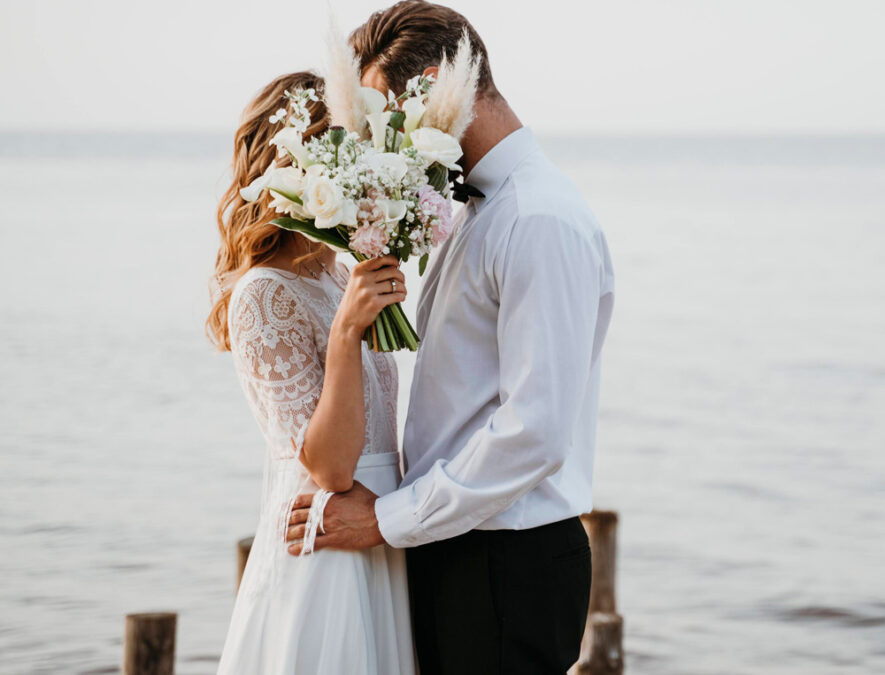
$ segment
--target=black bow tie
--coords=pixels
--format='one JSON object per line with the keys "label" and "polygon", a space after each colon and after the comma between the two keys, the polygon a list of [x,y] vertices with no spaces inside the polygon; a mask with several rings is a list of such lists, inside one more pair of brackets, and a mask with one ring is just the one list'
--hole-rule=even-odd
{"label": "black bow tie", "polygon": [[474,186],[462,181],[457,181],[457,178],[461,176],[461,171],[450,171],[450,180],[454,181],[452,191],[452,198],[462,203],[466,203],[470,197],[483,198],[485,197],[484,193]]}
{"label": "black bow tie", "polygon": [[461,202],[466,203],[470,197],[484,198],[485,197],[484,193],[474,186],[463,182],[456,182],[453,186],[453,199]]}

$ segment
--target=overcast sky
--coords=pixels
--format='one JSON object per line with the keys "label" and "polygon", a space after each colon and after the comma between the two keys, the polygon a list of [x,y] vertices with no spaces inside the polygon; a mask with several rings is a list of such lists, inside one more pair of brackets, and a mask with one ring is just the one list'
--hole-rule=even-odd
{"label": "overcast sky", "polygon": [[[639,133],[885,133],[885,40],[885,3],[881,0],[455,0],[447,3],[466,14],[486,40],[496,81],[524,121],[542,132]],[[238,1],[0,0],[0,129],[232,130],[249,96],[276,74],[321,65],[326,18],[326,1],[242,0]],[[335,11],[348,31],[381,5],[361,0],[334,0]]]}

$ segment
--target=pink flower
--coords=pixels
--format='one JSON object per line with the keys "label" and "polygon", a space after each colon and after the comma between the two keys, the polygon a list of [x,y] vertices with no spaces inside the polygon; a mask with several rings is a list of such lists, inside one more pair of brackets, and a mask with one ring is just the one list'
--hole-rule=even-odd
{"label": "pink flower", "polygon": [[424,185],[418,192],[418,197],[421,221],[425,223],[431,222],[431,230],[432,244],[436,246],[442,243],[450,236],[452,227],[452,211],[450,202],[430,185]]}
{"label": "pink flower", "polygon": [[364,225],[370,223],[374,223],[382,220],[383,213],[376,201],[377,197],[372,197],[359,200],[358,205],[358,211],[357,215],[358,225]]}
{"label": "pink flower", "polygon": [[374,258],[383,254],[384,250],[388,243],[388,237],[385,231],[381,228],[368,222],[356,229],[350,236],[350,247],[355,251],[369,258]]}

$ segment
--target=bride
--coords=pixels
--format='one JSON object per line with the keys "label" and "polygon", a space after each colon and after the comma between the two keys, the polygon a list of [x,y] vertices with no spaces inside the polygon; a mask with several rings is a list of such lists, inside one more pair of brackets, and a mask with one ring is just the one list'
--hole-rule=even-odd
{"label": "bride", "polygon": [[[305,549],[312,534],[322,533],[321,517],[305,524],[289,525],[288,513],[297,494],[348,491],[356,479],[379,495],[394,491],[400,479],[396,432],[397,375],[392,356],[369,351],[361,337],[382,307],[405,299],[405,279],[392,255],[358,264],[351,270],[335,262],[334,251],[269,223],[276,216],[271,199],[247,204],[238,193],[262,173],[276,150],[268,143],[280,126],[269,120],[286,104],[283,92],[322,88],[322,80],[309,72],[281,76],[265,87],[245,111],[234,141],[233,180],[217,211],[221,242],[216,265],[218,294],[207,323],[209,334],[221,349],[230,350],[244,393],[267,442],[261,512],[254,541],[239,589],[218,670],[222,674],[290,674],[407,675],[415,672],[404,554],[383,544],[359,553],[326,549],[296,558],[286,552],[287,529],[307,530]],[[321,101],[310,102],[311,125],[304,133],[305,138],[324,132],[326,111]]]}

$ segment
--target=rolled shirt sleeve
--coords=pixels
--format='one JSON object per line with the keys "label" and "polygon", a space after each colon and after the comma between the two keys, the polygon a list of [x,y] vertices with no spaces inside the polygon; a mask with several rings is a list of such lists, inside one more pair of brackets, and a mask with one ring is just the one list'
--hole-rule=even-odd
{"label": "rolled shirt sleeve", "polygon": [[603,281],[602,259],[605,254],[594,234],[555,217],[539,215],[517,218],[504,251],[491,265],[492,284],[498,291],[497,337],[499,361],[499,407],[451,460],[440,459],[411,484],[378,499],[375,508],[382,536],[392,546],[404,548],[453,537],[473,529],[507,508],[549,476],[558,472],[576,441],[577,418],[590,381],[594,338]]}

